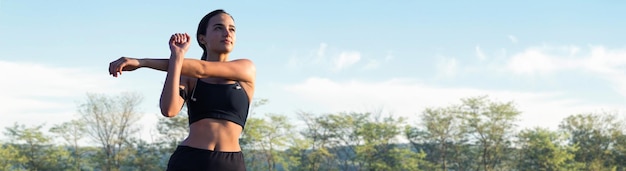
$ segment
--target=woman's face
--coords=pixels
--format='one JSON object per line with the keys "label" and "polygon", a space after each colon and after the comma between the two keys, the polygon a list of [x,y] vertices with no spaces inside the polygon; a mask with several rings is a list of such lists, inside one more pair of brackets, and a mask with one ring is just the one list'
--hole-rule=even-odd
{"label": "woman's face", "polygon": [[234,46],[236,39],[235,28],[234,21],[230,15],[221,13],[214,16],[209,20],[209,23],[206,29],[206,35],[199,35],[199,39],[201,43],[205,46],[207,51],[218,53],[227,53],[231,52]]}

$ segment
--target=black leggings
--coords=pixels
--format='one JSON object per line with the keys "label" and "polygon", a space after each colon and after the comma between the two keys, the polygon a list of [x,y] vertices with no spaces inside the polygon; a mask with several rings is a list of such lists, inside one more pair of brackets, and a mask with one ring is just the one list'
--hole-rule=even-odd
{"label": "black leggings", "polygon": [[195,148],[187,146],[178,146],[174,153],[170,157],[167,168],[167,171],[237,171],[245,171],[246,169],[242,152],[224,152]]}

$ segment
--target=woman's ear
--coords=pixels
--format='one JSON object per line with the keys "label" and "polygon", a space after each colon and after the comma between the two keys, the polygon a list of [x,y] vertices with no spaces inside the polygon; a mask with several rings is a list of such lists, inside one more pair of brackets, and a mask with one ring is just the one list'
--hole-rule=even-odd
{"label": "woman's ear", "polygon": [[204,39],[204,35],[200,34],[197,35],[198,41],[202,44],[206,44],[206,41]]}

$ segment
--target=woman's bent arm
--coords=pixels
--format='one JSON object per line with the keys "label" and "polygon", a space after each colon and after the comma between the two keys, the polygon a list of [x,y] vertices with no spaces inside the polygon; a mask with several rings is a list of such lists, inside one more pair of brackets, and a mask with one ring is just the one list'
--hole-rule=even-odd
{"label": "woman's bent arm", "polygon": [[177,115],[180,111],[184,103],[184,99],[179,94],[181,75],[183,60],[182,54],[171,53],[172,55],[167,66],[167,74],[164,86],[163,87],[160,99],[160,106],[162,115],[166,117],[173,117]]}

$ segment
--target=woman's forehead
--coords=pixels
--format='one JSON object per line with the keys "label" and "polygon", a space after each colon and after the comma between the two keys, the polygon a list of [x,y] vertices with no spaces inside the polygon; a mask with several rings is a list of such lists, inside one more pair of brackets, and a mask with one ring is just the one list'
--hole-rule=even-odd
{"label": "woman's forehead", "polygon": [[210,19],[209,24],[212,26],[216,24],[218,24],[234,26],[234,22],[231,16],[230,16],[226,14],[219,14],[214,16]]}

